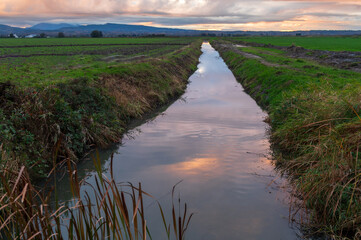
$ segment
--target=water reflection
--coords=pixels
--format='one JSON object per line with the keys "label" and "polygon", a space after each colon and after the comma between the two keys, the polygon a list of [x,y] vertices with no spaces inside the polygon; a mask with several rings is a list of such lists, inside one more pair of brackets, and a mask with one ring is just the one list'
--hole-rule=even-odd
{"label": "water reflection", "polygon": [[[142,182],[144,188],[154,196],[158,196],[161,203],[166,205],[170,202],[167,197],[174,184],[183,180],[178,189],[182,197],[196,213],[188,233],[188,239],[206,240],[225,239],[296,239],[296,233],[288,224],[288,207],[285,203],[288,195],[284,188],[268,187],[269,183],[276,177],[271,161],[266,156],[269,150],[269,143],[266,136],[267,125],[263,122],[265,115],[255,102],[245,93],[219,55],[207,42],[202,48],[203,53],[197,71],[190,79],[190,84],[183,100],[178,101],[152,121],[141,125],[130,137],[126,137],[114,157],[114,168],[116,181]],[[147,216],[154,216],[149,223],[153,239],[165,239],[164,233],[157,208],[150,203]],[[109,165],[109,151],[103,153],[105,174]],[[82,168],[91,175],[88,180],[92,182],[91,171],[91,164],[84,163]],[[275,184],[283,184],[282,179],[278,178]]]}
{"label": "water reflection", "polygon": [[182,162],[174,164],[168,167],[167,170],[178,173],[179,174],[184,176],[191,175],[196,175],[210,172],[212,169],[217,168],[219,159],[215,158],[209,158],[205,157],[203,158],[195,158]]}

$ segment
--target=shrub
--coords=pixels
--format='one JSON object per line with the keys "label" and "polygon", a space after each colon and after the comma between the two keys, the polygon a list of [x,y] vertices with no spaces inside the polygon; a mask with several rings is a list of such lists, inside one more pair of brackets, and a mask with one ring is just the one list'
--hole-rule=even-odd
{"label": "shrub", "polygon": [[103,37],[103,33],[101,31],[95,30],[93,31],[92,31],[90,35],[92,36],[90,37],[97,38]]}

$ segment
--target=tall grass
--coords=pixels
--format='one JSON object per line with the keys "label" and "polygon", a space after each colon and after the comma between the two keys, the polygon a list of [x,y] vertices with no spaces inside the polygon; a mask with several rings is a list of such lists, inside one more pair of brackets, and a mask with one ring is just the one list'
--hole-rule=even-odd
{"label": "tall grass", "polygon": [[19,86],[19,84],[10,82],[0,83],[0,142],[8,153],[17,155],[22,164],[26,166],[32,178],[42,178],[51,170],[52,166],[51,160],[55,146],[60,143],[61,147],[58,154],[59,162],[69,157],[75,160],[81,157],[93,147],[105,147],[120,140],[126,126],[132,119],[136,119],[171,101],[184,92],[189,77],[196,69],[200,53],[200,40],[157,58],[131,63],[108,63],[103,61],[99,66],[72,69],[79,72],[72,79],[61,83],[47,79],[52,84],[35,87],[28,85]]}
{"label": "tall grass", "polygon": [[307,60],[294,59],[272,52],[263,51],[268,60],[283,63],[278,67],[265,66],[257,60],[245,58],[226,43],[218,44],[214,45],[249,94],[262,106],[269,112],[269,122],[272,128],[270,136],[278,169],[287,175],[297,190],[297,195],[301,201],[301,207],[305,208],[309,214],[307,225],[312,232],[325,233],[336,239],[361,239],[361,156],[360,152],[361,134],[361,106],[360,83],[361,75],[350,71],[340,70],[316,64]]}
{"label": "tall grass", "polygon": [[[77,239],[81,240],[104,239],[125,239],[134,240],[152,238],[147,223],[147,218],[144,209],[144,199],[153,197],[144,191],[140,182],[136,187],[130,183],[118,183],[114,182],[112,166],[110,170],[110,177],[106,177],[102,172],[99,157],[93,157],[96,168],[95,184],[91,185],[85,181],[79,179],[76,167],[70,160],[66,161],[70,182],[70,188],[73,198],[71,204],[58,202],[56,189],[50,190],[46,187],[39,189],[33,185],[26,168],[22,166],[18,172],[7,168],[0,170],[0,178],[3,190],[0,196],[0,234],[6,239]],[[176,212],[176,205],[172,203],[172,217],[168,224],[163,209],[158,202],[160,213],[160,221],[163,221],[165,236],[169,239],[183,240],[192,215],[188,213],[186,204],[182,209],[178,198],[179,208]],[[90,187],[88,192],[81,189],[85,186]],[[174,196],[174,187],[171,195]]]}

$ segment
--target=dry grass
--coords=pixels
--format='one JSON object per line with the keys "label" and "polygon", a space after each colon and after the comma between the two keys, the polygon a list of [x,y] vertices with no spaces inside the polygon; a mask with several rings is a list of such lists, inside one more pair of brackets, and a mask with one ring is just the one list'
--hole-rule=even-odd
{"label": "dry grass", "polygon": [[[97,172],[94,186],[78,178],[76,168],[69,159],[66,162],[70,180],[70,187],[73,199],[71,204],[60,203],[55,199],[55,208],[51,199],[53,194],[57,195],[56,191],[48,191],[46,187],[39,189],[33,185],[25,166],[21,167],[19,171],[15,171],[8,169],[2,169],[0,175],[3,191],[0,197],[0,234],[7,239],[77,239],[81,240],[90,239],[127,239],[134,240],[151,238],[144,209],[144,199],[152,196],[144,192],[140,183],[137,187],[129,183],[123,183],[119,184],[114,181],[112,167],[110,171],[110,179],[103,175],[100,162],[98,157],[93,157]],[[172,218],[168,225],[164,215],[164,211],[159,203],[160,214],[165,227],[164,231],[168,239],[183,240],[192,215],[187,213],[187,206],[181,211],[179,198],[179,211],[175,211],[176,206],[172,203]],[[81,190],[84,185],[90,186],[90,192]],[[172,230],[175,238],[172,237]]]}

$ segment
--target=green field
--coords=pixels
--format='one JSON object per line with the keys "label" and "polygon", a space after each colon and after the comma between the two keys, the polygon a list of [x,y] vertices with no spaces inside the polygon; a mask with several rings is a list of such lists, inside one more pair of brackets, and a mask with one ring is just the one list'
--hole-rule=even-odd
{"label": "green field", "polygon": [[320,37],[236,37],[231,39],[231,41],[238,41],[259,43],[266,44],[271,44],[277,46],[289,46],[294,45],[303,47],[307,49],[318,50],[341,51],[361,51],[361,37],[327,37],[324,36]]}
{"label": "green field", "polygon": [[4,82],[9,81],[17,85],[27,87],[31,86],[36,87],[45,86],[56,83],[65,82],[78,77],[94,77],[102,73],[112,73],[120,63],[130,61],[135,57],[140,57],[144,58],[161,56],[180,49],[193,41],[193,38],[104,38],[100,39],[88,38],[66,38],[60,39],[53,38],[49,39],[0,39],[0,82]]}
{"label": "green field", "polygon": [[97,44],[139,44],[160,43],[188,43],[192,42],[195,38],[184,38],[186,37],[181,38],[175,37],[171,38],[165,37],[153,38],[149,38],[143,37],[145,38],[38,38],[20,39],[4,38],[0,38],[0,47],[13,46],[22,46],[57,45],[64,45]]}

